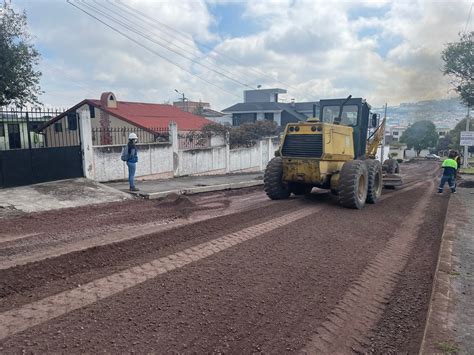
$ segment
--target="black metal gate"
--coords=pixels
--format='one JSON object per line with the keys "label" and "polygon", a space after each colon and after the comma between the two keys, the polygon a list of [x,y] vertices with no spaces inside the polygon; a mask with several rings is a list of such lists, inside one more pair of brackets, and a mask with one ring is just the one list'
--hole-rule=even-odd
{"label": "black metal gate", "polygon": [[49,124],[52,119],[59,116],[62,112],[38,110],[34,111],[10,110],[0,111],[0,188],[26,185],[43,182],[79,177],[83,176],[81,143],[80,138],[80,128],[78,115],[74,112],[66,115],[55,123]]}

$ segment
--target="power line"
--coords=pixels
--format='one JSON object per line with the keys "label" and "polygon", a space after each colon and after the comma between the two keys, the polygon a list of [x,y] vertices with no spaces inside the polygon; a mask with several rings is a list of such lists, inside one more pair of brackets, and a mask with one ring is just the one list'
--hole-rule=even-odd
{"label": "power line", "polygon": [[[168,30],[163,31],[155,25],[147,23],[147,21],[143,21],[143,17],[138,17],[137,14],[125,8],[123,8],[114,4],[109,1],[108,2],[112,7],[118,9],[120,12],[115,11],[107,7],[96,0],[93,1],[106,9],[115,13],[129,22],[137,26],[136,22],[131,21],[129,17],[135,19],[141,23],[137,25],[146,30],[152,29],[156,37],[157,37],[163,40],[168,44],[178,48],[194,56],[195,56],[196,43],[191,39],[181,37],[186,40],[186,42],[176,37],[176,34],[170,34]],[[237,67],[237,73],[220,66],[219,70],[223,71],[234,77],[244,77],[248,83],[254,82],[256,78],[255,76],[251,76],[243,70],[246,69]],[[215,60],[213,61],[210,56],[203,56],[202,59],[216,66],[218,65]],[[158,31],[168,37],[174,38],[174,40],[172,41],[159,35],[154,31]],[[175,43],[179,43],[189,48],[187,49]],[[147,28],[141,25],[143,23],[147,24]],[[126,18],[123,13],[127,16]]]}
{"label": "power line", "polygon": [[467,31],[467,28],[470,22],[471,15],[474,4],[474,2],[472,2],[471,5],[470,9],[466,23],[464,33],[468,32]]}
{"label": "power line", "polygon": [[116,24],[118,24],[124,27],[130,31],[140,36],[157,45],[166,49],[171,52],[176,54],[196,64],[205,68],[234,82],[247,88],[251,88],[248,84],[244,83],[209,66],[201,63],[195,59],[186,56],[171,48],[165,44],[158,42],[148,35],[147,35],[131,26],[101,10],[90,4],[84,1],[83,0],[82,4],[96,12],[107,18]]}
{"label": "power line", "polygon": [[[294,87],[273,77],[262,71],[258,69],[254,68],[249,68],[239,61],[218,51],[215,49],[201,42],[190,39],[187,34],[164,23],[156,19],[151,17],[145,13],[128,5],[124,3],[120,0],[117,0],[117,4],[119,4],[140,15],[149,21],[151,21],[165,27],[173,32],[178,33],[189,41],[195,42],[201,46],[210,50],[210,53],[214,53],[221,56],[234,63],[244,67],[249,70],[259,75],[273,80],[286,86],[286,87],[295,89]],[[110,3],[112,1],[106,0]],[[111,4],[115,6],[117,5]]]}
{"label": "power line", "polygon": [[152,53],[173,65],[193,76],[196,77],[210,85],[214,86],[220,90],[229,94],[240,98],[240,96],[225,89],[217,85],[212,82],[207,80],[196,74],[191,72],[173,61],[164,56],[158,52],[141,43],[132,37],[131,37],[125,33],[102,20],[101,19],[73,3],[69,0],[66,0],[67,3],[73,6],[104,25],[128,39],[136,44]]}
{"label": "power line", "polygon": [[[112,12],[120,17],[132,25],[123,24],[122,20],[119,20],[90,4],[83,2],[83,4],[107,17],[116,23],[118,23],[135,33],[162,47],[195,63],[199,65],[220,75],[224,76],[228,79],[248,88],[253,88],[248,84],[243,82],[235,78],[234,74],[228,70],[224,68],[220,68],[216,69],[207,65],[203,64],[196,59],[195,58],[186,56],[174,49],[169,47],[169,45],[173,45],[179,49],[192,56],[196,55],[191,51],[185,48],[176,45],[169,42],[164,38],[158,35],[154,34],[157,38],[168,43],[159,42],[155,40],[150,36],[136,30],[133,26],[137,26],[145,31],[149,30],[140,24],[135,23],[123,15],[99,3],[98,1],[94,0],[94,2],[103,8],[108,12]],[[206,58],[203,59],[208,61],[211,64],[216,64]],[[223,72],[228,74],[223,74]]]}

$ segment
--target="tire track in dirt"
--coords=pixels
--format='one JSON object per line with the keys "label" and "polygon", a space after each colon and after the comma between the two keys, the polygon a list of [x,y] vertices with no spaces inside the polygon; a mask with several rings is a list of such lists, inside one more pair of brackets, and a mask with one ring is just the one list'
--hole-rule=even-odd
{"label": "tire track in dirt", "polygon": [[70,291],[66,291],[27,305],[0,314],[0,340],[19,332],[93,303],[135,286],[157,276],[187,265],[220,252],[288,224],[293,223],[318,211],[317,207],[307,207],[294,212],[222,237],[196,246],[162,258],[153,260],[149,262],[80,286]]}
{"label": "tire track in dirt", "polygon": [[[0,311],[36,300],[43,297],[89,282],[93,279],[131,267],[167,254],[171,254],[200,243],[272,219],[301,208],[301,200],[293,199],[281,203],[269,202],[265,207],[253,208],[245,211],[217,217],[177,227],[170,230],[140,236],[136,238],[107,244],[65,254],[52,258],[0,270]],[[311,203],[312,206],[321,206],[323,202]]]}
{"label": "tire track in dirt", "polygon": [[[217,352],[250,353],[254,352],[279,353],[301,349],[317,327],[326,319],[347,290],[394,235],[397,226],[403,224],[405,216],[411,213],[413,205],[426,194],[426,189],[409,189],[382,200],[380,204],[357,211],[341,208],[332,196],[325,194],[318,196],[319,201],[295,200],[297,209],[317,203],[324,209],[315,214],[224,251],[185,267],[149,280],[125,291],[8,338],[0,346],[0,352],[50,352],[91,353],[103,352],[116,353],[132,352],[145,353],[206,353]],[[277,202],[282,211],[288,207],[286,203]]]}
{"label": "tire track in dirt", "polygon": [[347,353],[354,351],[363,353],[363,346],[370,342],[368,335],[384,311],[384,304],[388,299],[398,280],[399,273],[404,269],[410,255],[410,251],[414,245],[420,225],[419,223],[427,209],[430,195],[434,192],[435,182],[430,182],[426,195],[414,206],[414,211],[404,223],[396,232],[396,236],[390,240],[385,249],[381,251],[359,278],[349,289],[327,319],[316,330],[316,334],[303,350],[304,353],[312,354]]}

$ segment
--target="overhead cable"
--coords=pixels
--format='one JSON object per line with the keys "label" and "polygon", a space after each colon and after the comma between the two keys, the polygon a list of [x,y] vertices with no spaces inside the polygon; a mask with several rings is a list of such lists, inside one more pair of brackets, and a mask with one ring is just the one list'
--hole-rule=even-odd
{"label": "overhead cable", "polygon": [[[206,58],[210,64],[215,65],[212,67],[202,63],[195,58],[184,55],[177,50],[181,50],[192,56],[196,56],[194,52],[190,50],[177,45],[168,41],[163,37],[153,33],[154,36],[162,41],[152,39],[153,37],[142,32],[138,33],[134,26],[137,26],[145,31],[150,31],[147,28],[130,20],[130,19],[119,12],[105,6],[98,1],[94,0],[95,3],[105,9],[105,12],[88,3],[83,1],[84,4],[112,20],[117,23],[118,23],[154,43],[180,56],[193,62],[198,65],[205,67],[207,69],[224,76],[228,79],[248,88],[253,88],[249,84],[237,79],[235,75],[227,69],[216,66],[215,64]],[[120,17],[123,20],[118,20],[106,12],[113,13]],[[123,23],[122,21],[127,21],[129,25]],[[179,49],[170,48],[170,46],[173,46]],[[165,44],[161,41],[167,42]]]}
{"label": "overhead cable", "polygon": [[[265,77],[275,81],[286,86],[286,87],[296,89],[289,84],[275,78],[269,75],[263,71],[256,68],[250,68],[241,62],[236,59],[229,56],[201,42],[189,39],[189,35],[162,22],[150,16],[145,13],[126,4],[120,0],[117,0],[116,3],[140,15],[144,18],[166,28],[171,31],[180,35],[188,40],[196,43],[200,46],[210,50],[210,53],[214,53],[220,56],[253,72],[261,77]],[[110,0],[106,0],[111,4],[117,6]]]}
{"label": "overhead cable", "polygon": [[166,61],[193,76],[198,78],[202,81],[206,83],[219,89],[220,90],[229,94],[240,98],[240,96],[223,88],[208,80],[192,72],[168,58],[156,51],[152,49],[120,30],[99,18],[93,14],[86,10],[75,4],[70,0],[66,0],[66,2],[97,21],[128,39],[136,44]]}
{"label": "overhead cable", "polygon": [[165,44],[159,42],[154,39],[148,35],[140,31],[109,14],[99,9],[86,1],[82,1],[82,5],[86,6],[93,11],[107,18],[116,24],[118,24],[132,32],[140,36],[157,45],[166,49],[171,52],[188,60],[211,71],[247,88],[251,88],[251,86],[236,79],[228,75],[223,73],[216,69],[210,66],[201,63],[197,60],[189,57],[182,54]]}

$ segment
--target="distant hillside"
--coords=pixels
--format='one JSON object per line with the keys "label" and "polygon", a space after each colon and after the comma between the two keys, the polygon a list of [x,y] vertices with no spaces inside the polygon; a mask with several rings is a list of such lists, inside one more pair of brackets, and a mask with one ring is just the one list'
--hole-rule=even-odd
{"label": "distant hillside", "polygon": [[[461,104],[458,99],[448,99],[446,100],[434,100],[422,101],[414,103],[403,103],[398,106],[389,106],[387,109],[388,125],[392,126],[397,125],[405,126],[420,120],[430,120],[434,122],[437,127],[442,127],[453,128],[456,124],[459,121],[465,117],[467,113],[467,108]],[[384,112],[384,108],[374,108],[373,111],[379,113],[383,116]]]}

